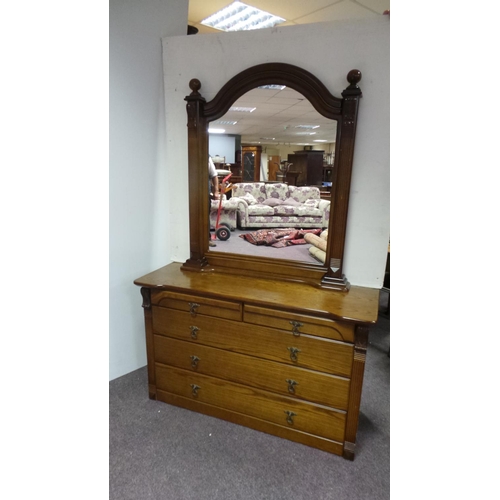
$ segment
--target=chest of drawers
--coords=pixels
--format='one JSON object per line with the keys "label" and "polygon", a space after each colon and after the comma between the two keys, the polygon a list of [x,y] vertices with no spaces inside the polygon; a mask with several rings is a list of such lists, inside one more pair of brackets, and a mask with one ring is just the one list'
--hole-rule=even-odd
{"label": "chest of drawers", "polygon": [[268,280],[184,271],[175,263],[134,281],[141,287],[145,317],[149,388],[151,398],[243,425],[353,459],[358,418],[369,324],[375,322],[378,303],[378,290],[353,287],[348,293],[325,291],[305,284],[276,282]]}

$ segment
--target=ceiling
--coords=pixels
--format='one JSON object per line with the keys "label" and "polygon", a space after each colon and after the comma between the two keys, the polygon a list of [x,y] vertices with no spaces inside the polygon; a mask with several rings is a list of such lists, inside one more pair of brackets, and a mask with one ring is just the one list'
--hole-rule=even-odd
{"label": "ceiling", "polygon": [[[226,134],[241,135],[242,142],[247,143],[305,145],[322,145],[314,140],[326,140],[334,143],[336,122],[322,117],[305,99],[300,93],[288,88],[282,90],[254,89],[241,97],[233,106],[257,108],[251,113],[230,111],[218,121],[238,121],[235,125],[224,124],[215,122],[210,126],[224,129]],[[286,19],[280,26],[289,26],[346,19],[358,19],[379,16],[390,9],[390,0],[241,0],[246,3]],[[188,24],[197,28],[200,34],[216,33],[220,34],[224,32],[200,24],[203,19],[230,4],[233,0],[189,0],[188,17]],[[305,126],[320,126],[314,129],[296,128],[300,125]]]}

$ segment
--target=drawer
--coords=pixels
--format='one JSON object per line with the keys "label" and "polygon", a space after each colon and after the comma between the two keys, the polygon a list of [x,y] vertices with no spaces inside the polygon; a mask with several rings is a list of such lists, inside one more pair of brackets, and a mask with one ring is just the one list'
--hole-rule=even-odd
{"label": "drawer", "polygon": [[212,377],[156,363],[156,370],[157,387],[161,390],[229,410],[238,412],[318,436],[341,442],[344,440],[346,416],[346,412],[327,408],[323,406],[313,404]]}
{"label": "drawer", "polygon": [[153,291],[151,299],[152,304],[164,307],[187,312],[193,317],[200,315],[204,315],[241,321],[242,317],[242,305],[240,302],[215,299],[204,297],[168,291]]}
{"label": "drawer", "polygon": [[243,316],[244,321],[248,323],[276,328],[287,331],[292,332],[297,336],[303,333],[341,341],[354,342],[354,326],[347,323],[339,322],[329,319],[305,315],[261,307],[245,305]]}
{"label": "drawer", "polygon": [[298,398],[344,410],[347,410],[350,383],[349,379],[330,375],[296,367],[193,343],[193,342],[177,340],[159,335],[154,335],[154,341],[155,361],[195,372],[278,393],[286,396]]}
{"label": "drawer", "polygon": [[193,318],[189,313],[153,306],[153,332],[171,337],[270,360],[284,363],[295,366],[343,376],[350,378],[353,358],[353,344],[345,343],[302,334],[297,337],[291,333],[270,328],[233,321],[198,315]]}

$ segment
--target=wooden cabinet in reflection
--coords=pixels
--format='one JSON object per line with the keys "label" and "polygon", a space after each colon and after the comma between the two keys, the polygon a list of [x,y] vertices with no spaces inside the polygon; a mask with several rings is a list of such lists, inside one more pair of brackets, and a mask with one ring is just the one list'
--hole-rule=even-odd
{"label": "wooden cabinet in reflection", "polygon": [[242,174],[243,182],[254,182],[260,180],[260,174],[261,156],[262,146],[248,146],[242,145]]}
{"label": "wooden cabinet in reflection", "polygon": [[311,185],[322,185],[323,179],[323,164],[324,150],[300,150],[288,155],[288,161],[293,164],[290,169],[289,173],[293,174],[293,178],[287,179],[290,184],[294,183],[296,186]]}

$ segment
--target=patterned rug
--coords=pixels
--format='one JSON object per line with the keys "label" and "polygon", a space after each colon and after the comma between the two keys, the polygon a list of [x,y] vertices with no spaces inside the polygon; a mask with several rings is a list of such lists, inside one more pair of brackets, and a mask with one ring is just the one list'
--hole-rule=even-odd
{"label": "patterned rug", "polygon": [[270,229],[263,229],[241,235],[239,236],[253,245],[262,245],[271,246],[276,248],[280,248],[288,246],[305,244],[309,243],[304,238],[305,234],[310,233],[318,235],[323,231],[320,229],[315,229],[305,230],[272,228]]}

